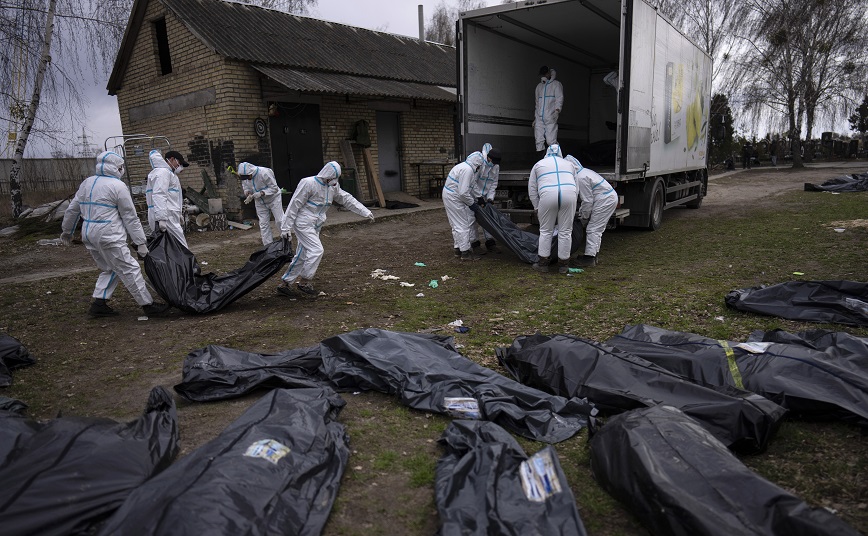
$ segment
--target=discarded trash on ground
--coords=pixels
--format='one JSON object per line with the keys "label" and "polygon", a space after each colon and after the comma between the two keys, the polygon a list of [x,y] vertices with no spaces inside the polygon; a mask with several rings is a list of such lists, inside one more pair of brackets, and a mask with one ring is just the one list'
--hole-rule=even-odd
{"label": "discarded trash on ground", "polygon": [[439,285],[438,284],[437,280],[431,280],[428,285],[429,287],[434,288],[438,288]]}
{"label": "discarded trash on ground", "polygon": [[401,287],[413,287],[416,285],[413,283],[403,282],[403,281],[399,283]]}
{"label": "discarded trash on ground", "polygon": [[388,275],[388,271],[384,269],[376,269],[371,272],[370,276],[375,279],[386,280],[386,281],[391,280],[398,280],[399,277],[392,275]]}
{"label": "discarded trash on ground", "polygon": [[421,262],[417,262],[416,261],[415,266],[420,267],[426,267],[426,264]]}

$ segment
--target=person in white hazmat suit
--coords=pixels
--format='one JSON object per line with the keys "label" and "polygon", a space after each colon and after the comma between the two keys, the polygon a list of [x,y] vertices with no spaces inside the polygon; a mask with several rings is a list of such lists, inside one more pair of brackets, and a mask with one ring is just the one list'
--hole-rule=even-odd
{"label": "person in white hazmat suit", "polygon": [[470,207],[478,200],[477,182],[486,163],[491,161],[481,152],[477,151],[469,155],[466,160],[453,167],[446,178],[442,192],[442,197],[453,238],[453,244],[455,255],[463,261],[468,260],[480,260],[479,254],[472,249],[471,244],[474,235],[476,222],[474,213]]}
{"label": "person in white hazmat suit", "polygon": [[311,283],[321,261],[324,251],[319,235],[327,216],[326,212],[333,202],[339,203],[344,207],[373,222],[374,217],[370,210],[363,205],[350,194],[341,189],[338,182],[341,172],[341,167],[337,162],[329,161],[316,176],[308,177],[301,180],[296,188],[283,216],[281,226],[281,238],[291,239],[293,231],[297,238],[296,253],[282,279],[278,292],[290,296],[294,295],[292,284],[303,293],[314,296],[318,294]]}
{"label": "person in white hazmat suit", "polygon": [[570,155],[565,158],[574,166],[579,198],[581,204],[578,212],[579,220],[585,229],[586,245],[583,257],[575,262],[579,266],[588,267],[596,265],[596,257],[600,248],[602,236],[608,222],[617,207],[618,196],[614,189],[604,178],[595,172],[585,167],[574,157]]}
{"label": "person in white hazmat suit", "polygon": [[546,66],[542,66],[539,72],[541,79],[535,89],[535,112],[533,126],[536,147],[536,151],[544,151],[547,145],[557,144],[558,126],[558,119],[564,103],[563,87],[560,81],[556,80],[556,73],[554,69],[550,69]]}
{"label": "person in white hazmat suit", "polygon": [[183,194],[181,185],[178,175],[188,165],[179,152],[175,151],[168,151],[164,158],[157,149],[149,151],[149,159],[152,169],[147,178],[146,195],[148,210],[148,225],[154,232],[158,229],[171,234],[186,248],[188,247],[181,223],[183,204]]}
{"label": "person in white hazmat suit", "polygon": [[[483,167],[477,181],[476,188],[478,196],[478,202],[482,204],[494,201],[495,196],[498,183],[501,157],[500,151],[492,147],[490,143],[485,143],[481,152],[484,159]],[[476,254],[484,254],[479,238],[479,226],[474,223],[471,247]],[[485,239],[486,250],[491,252],[500,253],[500,251],[493,236],[483,229],[483,235]]]}
{"label": "person in white hazmat suit", "polygon": [[119,314],[107,304],[119,282],[123,283],[146,315],[158,315],[168,310],[169,305],[155,302],[147,289],[138,262],[134,260],[127,245],[128,235],[136,246],[137,252],[142,257],[147,256],[146,236],[137,215],[128,186],[122,181],[124,162],[123,158],[111,151],[106,151],[96,157],[96,174],[83,181],[65,212],[62,224],[61,242],[67,246],[71,245],[72,236],[80,218],[82,222],[81,233],[82,240],[101,272],[97,280],[89,313],[93,316],[113,316]]}
{"label": "person in white hazmat suit", "polygon": [[284,215],[281,192],[276,182],[272,169],[251,164],[243,161],[238,167],[237,173],[242,182],[242,188],[246,197],[244,203],[254,202],[259,224],[262,243],[266,246],[272,243],[274,239],[270,221],[273,215],[275,224],[279,227]]}
{"label": "person in white hazmat suit", "polygon": [[528,193],[534,208],[537,212],[539,223],[538,262],[533,264],[533,269],[542,272],[548,272],[554,230],[557,225],[557,252],[559,273],[567,273],[569,260],[571,252],[572,230],[577,204],[577,189],[573,164],[564,159],[559,144],[549,145],[546,156],[534,165],[529,176]]}

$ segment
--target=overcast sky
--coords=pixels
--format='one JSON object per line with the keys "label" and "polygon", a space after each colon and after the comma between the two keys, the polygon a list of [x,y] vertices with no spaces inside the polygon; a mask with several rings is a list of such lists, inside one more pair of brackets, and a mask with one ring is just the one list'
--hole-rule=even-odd
{"label": "overcast sky", "polygon": [[[319,0],[318,5],[309,15],[316,18],[389,33],[418,37],[418,6],[423,5],[424,15],[427,20],[441,0]],[[90,103],[87,109],[87,117],[78,125],[70,125],[69,142],[66,147],[57,147],[76,156],[80,145],[83,126],[91,143],[102,149],[107,138],[122,134],[116,97],[109,96],[106,90],[108,76],[96,80],[88,87],[82,88]],[[53,148],[35,141],[28,146],[27,157],[48,157]],[[496,4],[489,0],[488,5]]]}

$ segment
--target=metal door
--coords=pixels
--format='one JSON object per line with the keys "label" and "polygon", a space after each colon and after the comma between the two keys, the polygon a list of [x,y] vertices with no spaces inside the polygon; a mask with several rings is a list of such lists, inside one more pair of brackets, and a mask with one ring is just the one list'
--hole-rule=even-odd
{"label": "metal door", "polygon": [[401,191],[402,177],[401,168],[399,117],[399,112],[391,112],[377,111],[376,116],[376,122],[379,168],[378,173],[381,186],[383,192],[392,192]]}
{"label": "metal door", "polygon": [[277,116],[270,116],[269,121],[273,169],[278,186],[291,191],[295,189],[301,179],[316,174],[323,167],[323,158],[319,108],[318,104],[290,103],[275,103]]}

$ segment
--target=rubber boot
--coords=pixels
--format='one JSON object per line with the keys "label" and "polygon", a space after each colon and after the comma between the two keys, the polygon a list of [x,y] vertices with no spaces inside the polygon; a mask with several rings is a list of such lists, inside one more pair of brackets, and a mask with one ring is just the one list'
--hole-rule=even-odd
{"label": "rubber boot", "polygon": [[485,243],[486,248],[489,252],[496,253],[500,253],[502,252],[498,246],[497,245],[495,240],[493,239],[488,239]]}
{"label": "rubber boot", "polygon": [[460,261],[477,261],[482,258],[472,250],[461,251]]}
{"label": "rubber boot", "polygon": [[460,258],[461,256],[461,252],[459,248],[454,248],[454,254],[456,258]]}
{"label": "rubber boot", "polygon": [[106,300],[104,299],[95,298],[91,304],[88,313],[92,316],[98,317],[115,316],[119,313],[108,305]]}
{"label": "rubber boot", "polygon": [[538,261],[532,265],[532,268],[538,272],[547,273],[549,272],[549,257],[539,257]]}
{"label": "rubber boot", "polygon": [[172,307],[168,304],[157,302],[152,302],[151,304],[147,304],[142,306],[143,313],[148,316],[157,316],[162,314],[168,311]]}
{"label": "rubber boot", "polygon": [[318,292],[314,288],[310,280],[299,279],[299,280],[296,284],[296,288],[300,291],[310,296],[317,296]]}
{"label": "rubber boot", "polygon": [[471,243],[471,247],[473,252],[477,255],[482,255],[486,254],[486,251],[482,249],[480,241],[476,241]]}
{"label": "rubber boot", "polygon": [[580,267],[591,267],[596,265],[596,256],[583,255],[582,257],[576,260],[576,265]]}
{"label": "rubber boot", "polygon": [[567,274],[569,271],[569,259],[565,259],[563,260],[559,259],[558,262],[558,273],[561,274]]}

